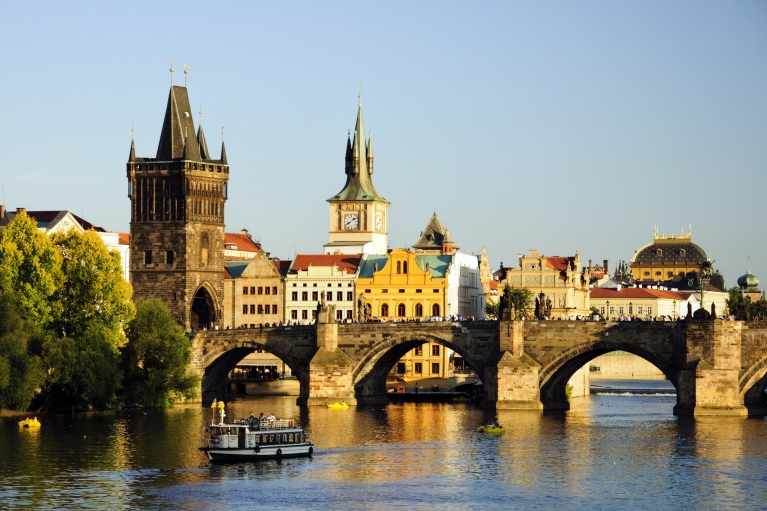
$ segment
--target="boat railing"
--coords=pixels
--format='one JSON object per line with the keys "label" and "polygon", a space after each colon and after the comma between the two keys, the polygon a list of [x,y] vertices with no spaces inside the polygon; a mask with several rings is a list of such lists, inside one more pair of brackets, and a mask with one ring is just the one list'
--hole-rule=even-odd
{"label": "boat railing", "polygon": [[260,430],[266,430],[270,431],[277,430],[293,429],[299,427],[298,421],[292,418],[285,418],[281,419],[276,419],[272,421],[268,420],[269,419],[260,421]]}

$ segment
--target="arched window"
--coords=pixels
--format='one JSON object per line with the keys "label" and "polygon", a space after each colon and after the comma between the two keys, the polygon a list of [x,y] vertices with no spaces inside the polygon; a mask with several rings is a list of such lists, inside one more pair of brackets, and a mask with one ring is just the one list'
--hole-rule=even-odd
{"label": "arched window", "polygon": [[404,304],[398,304],[397,309],[397,315],[400,317],[404,317],[406,314],[406,309]]}
{"label": "arched window", "polygon": [[406,274],[408,273],[407,261],[403,262],[403,273]]}
{"label": "arched window", "polygon": [[388,317],[389,315],[389,311],[388,304],[383,304],[381,307],[381,316],[384,317]]}
{"label": "arched window", "polygon": [[421,303],[415,305],[415,316],[418,317],[422,317],[423,315],[423,307]]}
{"label": "arched window", "polygon": [[432,309],[432,316],[440,316],[440,308],[439,304],[433,304]]}
{"label": "arched window", "polygon": [[396,273],[399,274],[401,273],[401,262],[399,261],[397,261],[396,266]]}

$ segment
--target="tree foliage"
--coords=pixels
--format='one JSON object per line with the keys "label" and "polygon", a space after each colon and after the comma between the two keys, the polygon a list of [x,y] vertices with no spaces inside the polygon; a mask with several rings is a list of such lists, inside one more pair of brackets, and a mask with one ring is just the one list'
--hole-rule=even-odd
{"label": "tree foliage", "polygon": [[16,295],[8,289],[0,287],[0,410],[9,407],[16,409],[27,409],[44,377],[39,357],[32,355],[28,350],[28,344],[37,332],[37,328],[27,320],[23,319],[23,312]]}
{"label": "tree foliage", "polygon": [[132,289],[131,285],[123,279],[119,253],[109,250],[95,231],[88,231],[82,234],[74,230],[64,233],[55,233],[52,238],[54,245],[60,249],[62,256],[63,283],[55,294],[55,298],[60,301],[62,312],[55,322],[56,332],[62,336],[76,336],[93,329],[101,330],[100,335],[115,348],[125,343],[123,329],[135,314],[135,307],[131,301]]}
{"label": "tree foliage", "polygon": [[190,372],[190,363],[192,358],[191,343],[180,326],[175,322],[169,309],[162,301],[154,299],[136,302],[136,316],[128,325],[127,334],[129,341],[122,351],[122,364],[125,375],[124,380],[123,399],[126,404],[159,407],[172,406],[179,397],[195,397],[199,384],[199,377]]}
{"label": "tree foliage", "polygon": [[500,310],[500,302],[497,300],[487,300],[485,308],[485,313],[488,318],[495,319],[499,318]]}
{"label": "tree foliage", "polygon": [[767,300],[764,296],[753,302],[749,296],[744,296],[739,288],[734,287],[729,290],[729,296],[726,301],[727,309],[727,313],[734,316],[736,320],[749,320],[756,318],[763,320],[767,320]]}
{"label": "tree foliage", "polygon": [[23,314],[35,324],[43,327],[48,325],[61,311],[59,303],[51,298],[60,285],[62,277],[60,252],[49,237],[38,230],[36,221],[25,213],[19,213],[0,233],[0,283],[15,293]]}

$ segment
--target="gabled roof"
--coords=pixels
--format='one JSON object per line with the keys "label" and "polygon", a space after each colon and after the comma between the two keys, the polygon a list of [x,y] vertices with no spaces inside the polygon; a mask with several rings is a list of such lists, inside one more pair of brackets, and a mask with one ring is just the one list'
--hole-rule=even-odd
{"label": "gabled roof", "polygon": [[355,274],[360,263],[362,256],[358,254],[353,255],[335,254],[318,254],[316,255],[296,255],[296,256],[290,268],[289,274],[296,274],[300,271],[305,271],[311,266],[323,266],[327,267],[336,266],[342,271],[345,270],[349,274]]}
{"label": "gabled roof", "polygon": [[[93,224],[66,210],[57,210],[53,211],[26,211],[27,215],[36,220],[38,228],[47,230],[53,227],[68,214],[72,216],[84,230],[95,230],[98,232],[107,232],[106,230]],[[5,218],[0,220],[0,226],[5,226],[17,216],[17,211],[6,211]]]}
{"label": "gabled roof", "polygon": [[624,287],[619,290],[615,289],[597,288],[590,289],[590,298],[603,299],[623,298],[626,299],[651,299],[656,298],[671,299],[679,301],[683,301],[688,300],[689,294],[666,290],[658,290],[643,288]]}
{"label": "gabled roof", "polygon": [[[448,234],[447,229],[434,211],[433,215],[421,235],[417,243],[411,247],[415,249],[426,250],[442,250],[442,246],[443,242],[454,243],[451,236],[446,237]],[[454,244],[456,250],[460,248],[459,246]]]}
{"label": "gabled roof", "polygon": [[231,278],[239,278],[242,274],[253,261],[236,261],[226,260],[225,263],[225,268]]}
{"label": "gabled roof", "polygon": [[130,245],[130,234],[128,233],[118,233],[118,236],[119,244],[124,245]]}
{"label": "gabled roof", "polygon": [[359,274],[359,278],[372,278],[375,272],[376,264],[379,272],[384,269],[389,260],[389,257],[385,255],[367,255],[363,257]]}
{"label": "gabled roof", "polygon": [[416,262],[421,269],[425,271],[427,262],[429,264],[431,277],[436,278],[442,278],[446,276],[450,265],[453,260],[454,255],[444,255],[440,254],[428,255],[420,255],[416,255]]}
{"label": "gabled roof", "polygon": [[236,250],[250,252],[258,252],[262,250],[248,235],[240,233],[224,233],[224,246],[232,244],[237,246]]}

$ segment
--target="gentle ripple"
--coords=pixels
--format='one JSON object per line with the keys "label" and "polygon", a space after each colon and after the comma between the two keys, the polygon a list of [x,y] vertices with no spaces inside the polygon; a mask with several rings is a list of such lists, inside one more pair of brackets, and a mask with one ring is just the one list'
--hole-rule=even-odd
{"label": "gentle ripple", "polygon": [[183,405],[170,410],[128,411],[44,417],[41,431],[21,430],[13,419],[0,422],[0,507],[7,510],[34,507],[38,509],[318,509],[492,509],[667,509],[673,506],[706,509],[763,509],[767,500],[767,421],[760,419],[720,418],[675,418],[671,412],[676,398],[662,395],[595,395],[574,400],[568,413],[496,412],[507,431],[499,436],[474,433],[474,427],[495,415],[466,404],[403,404],[342,410],[295,406],[295,397],[269,398],[232,403],[226,410],[230,417],[245,416],[251,411],[299,418],[317,447],[312,459],[209,465],[196,448],[203,427],[211,418],[211,409]]}

